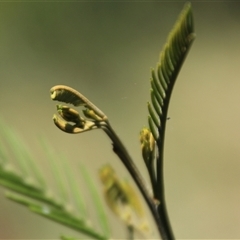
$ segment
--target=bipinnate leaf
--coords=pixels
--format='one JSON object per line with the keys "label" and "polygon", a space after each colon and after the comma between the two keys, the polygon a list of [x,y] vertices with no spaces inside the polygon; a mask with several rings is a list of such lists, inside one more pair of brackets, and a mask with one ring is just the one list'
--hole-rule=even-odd
{"label": "bipinnate leaf", "polygon": [[[157,142],[162,141],[159,139],[163,139],[165,128],[165,123],[167,118],[167,114],[169,102],[173,87],[180,69],[182,65],[190,47],[195,37],[193,23],[193,17],[190,3],[185,5],[185,6],[168,38],[166,43],[160,55],[160,60],[157,66],[156,72],[153,68],[151,71],[151,88],[152,86],[151,95],[151,104],[148,103],[148,108],[150,116],[158,132]],[[157,114],[159,120],[156,120],[156,114]],[[156,113],[155,114],[153,110],[154,109]],[[162,150],[160,145],[160,150]],[[152,126],[149,127],[152,129]]]}
{"label": "bipinnate leaf", "polygon": [[171,95],[176,79],[188,52],[195,37],[193,22],[193,16],[190,2],[187,3],[180,15],[175,25],[169,35],[166,43],[160,55],[160,58],[156,70],[151,69],[151,77],[150,81],[151,85],[151,103],[148,103],[148,110],[149,114],[148,119],[149,127],[156,142],[156,153],[155,169],[156,175],[155,179],[152,179],[151,172],[149,172],[155,199],[159,202],[158,209],[161,225],[160,223],[160,231],[163,239],[172,239],[174,238],[168,218],[167,213],[164,195],[163,170],[163,156],[165,133],[168,109]]}
{"label": "bipinnate leaf", "polygon": [[[51,166],[52,176],[55,176],[55,182],[56,188],[52,190],[49,183],[47,177],[39,173],[41,172],[39,167],[36,163],[32,163],[33,159],[29,157],[29,153],[25,149],[20,138],[15,136],[13,128],[10,132],[8,127],[0,120],[0,129],[5,129],[5,132],[0,132],[0,158],[5,158],[0,160],[0,185],[11,191],[6,194],[6,197],[26,207],[31,211],[49,219],[69,227],[94,239],[103,240],[107,240],[106,233],[107,219],[105,215],[104,221],[100,224],[102,233],[100,233],[93,227],[88,225],[89,220],[89,216],[86,216],[86,210],[81,196],[83,195],[79,185],[77,187],[78,181],[67,164],[62,158],[53,153],[45,140],[44,152],[46,153],[46,159],[48,156],[48,162]],[[87,180],[86,183],[87,188],[93,188],[93,183]],[[100,201],[100,197],[94,194],[95,202]],[[5,143],[8,145],[9,151],[5,151],[6,149],[2,147]],[[101,207],[101,213],[101,217],[104,216],[104,211]],[[64,168],[66,173],[63,173],[61,164]],[[71,188],[72,192],[70,195],[68,190]],[[20,148],[18,145],[18,141],[21,142]],[[14,161],[12,161],[12,156],[14,156]],[[70,201],[73,197],[74,201]],[[71,211],[72,207],[75,211]],[[18,165],[14,167],[15,163]]]}

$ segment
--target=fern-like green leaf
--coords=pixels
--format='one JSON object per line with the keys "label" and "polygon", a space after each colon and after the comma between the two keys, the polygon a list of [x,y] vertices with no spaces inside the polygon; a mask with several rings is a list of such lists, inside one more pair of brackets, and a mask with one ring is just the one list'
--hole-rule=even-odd
{"label": "fern-like green leaf", "polygon": [[[64,169],[67,169],[66,176],[62,173],[61,163],[61,158],[52,152],[48,145],[45,144],[45,152],[48,153],[49,161],[52,166],[52,171],[55,178],[57,189],[51,190],[47,178],[40,174],[39,167],[35,169],[37,165],[31,162],[33,159],[29,157],[29,152],[26,152],[25,147],[20,138],[14,134],[14,130],[8,127],[0,120],[0,148],[0,185],[12,191],[6,194],[6,197],[26,207],[33,212],[54,221],[69,227],[94,239],[103,240],[108,238],[104,234],[97,232],[94,228],[89,226],[87,216],[82,217],[82,215],[86,215],[86,211],[82,214],[78,214],[78,210],[83,210],[84,208],[81,197],[82,191],[77,185],[78,179],[73,179],[74,177],[66,163],[64,161]],[[94,184],[89,180],[90,176],[86,179],[86,185],[88,189],[92,189]],[[67,206],[71,205],[75,209],[75,205],[72,202],[77,202],[77,211],[70,211]],[[105,215],[103,227],[103,232],[106,233],[107,219]],[[100,201],[100,197],[95,194],[94,196],[95,202]],[[69,189],[70,189],[74,192],[69,197]],[[13,158],[11,157],[14,156],[14,161],[8,161]],[[57,158],[58,164],[54,163]],[[22,145],[17,145],[19,141]],[[101,207],[101,212],[103,215],[103,210]],[[73,197],[75,201],[71,202]],[[7,148],[3,147],[7,144]],[[70,174],[72,178],[68,178]],[[67,179],[70,181],[65,181]]]}
{"label": "fern-like green leaf", "polygon": [[155,185],[153,186],[154,196],[160,203],[158,210],[162,225],[161,228],[162,237],[168,239],[174,239],[168,219],[164,196],[163,173],[163,156],[164,140],[167,117],[168,108],[172,91],[177,77],[187,54],[194,39],[195,38],[193,22],[193,16],[190,2],[187,3],[184,8],[168,38],[166,43],[161,53],[159,62],[155,71],[151,69],[151,104],[148,102],[148,110],[149,114],[148,121],[150,129],[156,142],[158,152],[156,160],[156,179],[151,182]]}
{"label": "fern-like green leaf", "polygon": [[[183,63],[189,49],[195,37],[193,26],[193,20],[191,6],[189,2],[185,7],[180,16],[177,22],[169,36],[163,50],[160,55],[160,61],[158,64],[156,72],[152,69],[151,72],[152,77],[151,80],[151,101],[154,109],[158,116],[160,120],[160,125],[164,127],[158,128],[159,137],[163,138],[165,127],[169,102],[173,87],[180,69]],[[156,122],[155,115],[154,115],[150,106],[148,106],[149,112],[152,119],[155,124]],[[162,150],[163,145],[159,145],[159,149]]]}
{"label": "fern-like green leaf", "polygon": [[[158,161],[162,161],[163,146],[164,140],[165,128],[169,103],[172,91],[178,74],[186,56],[191,45],[195,37],[193,25],[193,19],[191,7],[191,3],[185,4],[185,6],[181,14],[168,38],[166,43],[160,55],[160,61],[157,65],[156,73],[152,68],[151,73],[151,88],[152,86],[151,95],[151,104],[148,103],[148,110],[150,115],[151,121],[149,118],[149,126],[157,143],[158,148],[160,155]],[[160,171],[158,169],[158,179],[162,178]]]}

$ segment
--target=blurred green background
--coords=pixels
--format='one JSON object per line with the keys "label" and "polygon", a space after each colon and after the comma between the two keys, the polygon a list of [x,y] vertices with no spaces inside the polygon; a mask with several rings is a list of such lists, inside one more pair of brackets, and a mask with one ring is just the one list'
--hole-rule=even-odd
{"label": "blurred green background", "polygon": [[[93,176],[97,179],[97,170],[102,164],[109,162],[113,164],[121,175],[127,175],[117,157],[112,153],[110,142],[101,131],[94,131],[78,135],[68,135],[58,130],[52,123],[52,115],[56,112],[55,103],[50,101],[49,88],[58,84],[68,85],[80,91],[106,113],[115,129],[140,168],[147,182],[148,178],[140,153],[139,132],[142,127],[147,125],[147,110],[146,103],[149,99],[150,80],[150,67],[155,67],[161,49],[164,44],[168,34],[184,5],[184,1],[164,2],[157,1],[101,2],[19,2],[0,2],[0,102],[1,116],[9,126],[14,127],[28,144],[31,151],[44,171],[48,172],[47,165],[41,163],[45,156],[39,143],[39,137],[44,136],[55,151],[66,155],[73,167],[80,161],[90,168]],[[240,238],[240,82],[240,2],[196,2],[192,2],[197,37],[185,62],[174,89],[169,111],[165,148],[165,175],[167,206],[175,237],[179,239],[223,239]],[[64,233],[74,236],[78,234],[33,214],[26,209],[4,199],[4,189],[0,189],[0,239],[53,239]],[[119,238],[123,236],[116,228],[114,237]]]}

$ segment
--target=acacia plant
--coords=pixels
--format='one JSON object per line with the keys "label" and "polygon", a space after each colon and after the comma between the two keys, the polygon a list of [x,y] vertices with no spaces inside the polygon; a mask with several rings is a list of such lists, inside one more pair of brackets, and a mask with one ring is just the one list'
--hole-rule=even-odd
{"label": "acacia plant", "polygon": [[[161,53],[156,69],[151,70],[150,86],[151,84],[150,97],[151,101],[147,103],[148,113],[148,127],[144,127],[140,132],[140,140],[142,156],[149,174],[152,190],[150,194],[139,170],[111,125],[107,115],[83,95],[70,87],[62,85],[58,85],[51,88],[51,99],[83,108],[81,113],[66,105],[57,105],[57,114],[53,118],[55,125],[66,133],[75,134],[98,129],[102,129],[110,139],[113,151],[124,165],[136,184],[152,215],[158,230],[159,238],[166,239],[175,239],[168,217],[164,194],[163,163],[165,131],[168,117],[167,113],[174,84],[186,56],[195,37],[193,25],[193,17],[191,4],[187,3],[169,35]],[[28,207],[31,211],[69,227],[93,239],[103,240],[111,238],[108,223],[101,200],[87,171],[82,166],[81,173],[93,199],[98,219],[100,230],[88,224],[86,213],[80,189],[69,168],[63,163],[66,176],[71,193],[75,210],[71,211],[67,206],[69,202],[63,197],[49,194],[49,189],[44,177],[31,159],[23,146],[16,144],[16,137],[11,129],[2,126],[2,137],[1,147],[0,184],[11,191],[6,193],[7,198]],[[147,238],[151,231],[148,221],[145,217],[143,207],[139,197],[130,183],[121,179],[115,172],[111,165],[107,164],[99,170],[99,177],[102,183],[104,199],[109,207],[123,222],[126,227],[129,239],[134,239],[136,231]],[[9,168],[8,154],[4,147],[7,143],[12,147],[20,167],[20,172]],[[64,188],[67,184],[58,176],[57,181],[60,195],[64,196]],[[58,175],[58,169],[52,158],[51,163],[54,174]],[[73,237],[61,236],[62,239],[78,239]]]}

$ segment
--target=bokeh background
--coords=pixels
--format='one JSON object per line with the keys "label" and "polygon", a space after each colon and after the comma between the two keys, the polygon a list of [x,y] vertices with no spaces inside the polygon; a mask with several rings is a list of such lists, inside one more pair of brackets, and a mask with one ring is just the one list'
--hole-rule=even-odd
{"label": "bokeh background", "polygon": [[[139,142],[139,130],[147,124],[147,110],[146,103],[149,99],[150,80],[150,67],[155,67],[162,47],[172,27],[184,4],[184,1],[137,1],[47,2],[15,2],[0,2],[0,104],[1,116],[7,124],[16,130],[28,145],[40,168],[51,178],[47,164],[41,163],[45,156],[38,140],[43,136],[57,154],[64,154],[73,168],[77,166],[79,161],[84,163],[97,181],[97,171],[102,164],[109,162],[117,169],[118,173],[129,178],[123,167],[111,150],[110,142],[102,131],[94,131],[78,135],[68,135],[58,130],[52,123],[52,116],[55,111],[55,103],[50,101],[49,88],[58,84],[68,85],[79,90],[107,114],[113,126],[141,170],[147,182],[148,177],[141,158]],[[240,5],[239,1],[203,2],[192,2],[197,37],[185,62],[174,89],[169,110],[170,119],[167,124],[164,168],[167,206],[176,239],[240,239],[240,78]],[[61,234],[80,236],[75,232],[30,213],[27,209],[5,199],[4,195],[5,189],[0,189],[0,239],[55,239]],[[123,238],[122,231],[116,227],[121,223],[115,222],[113,238]]]}

